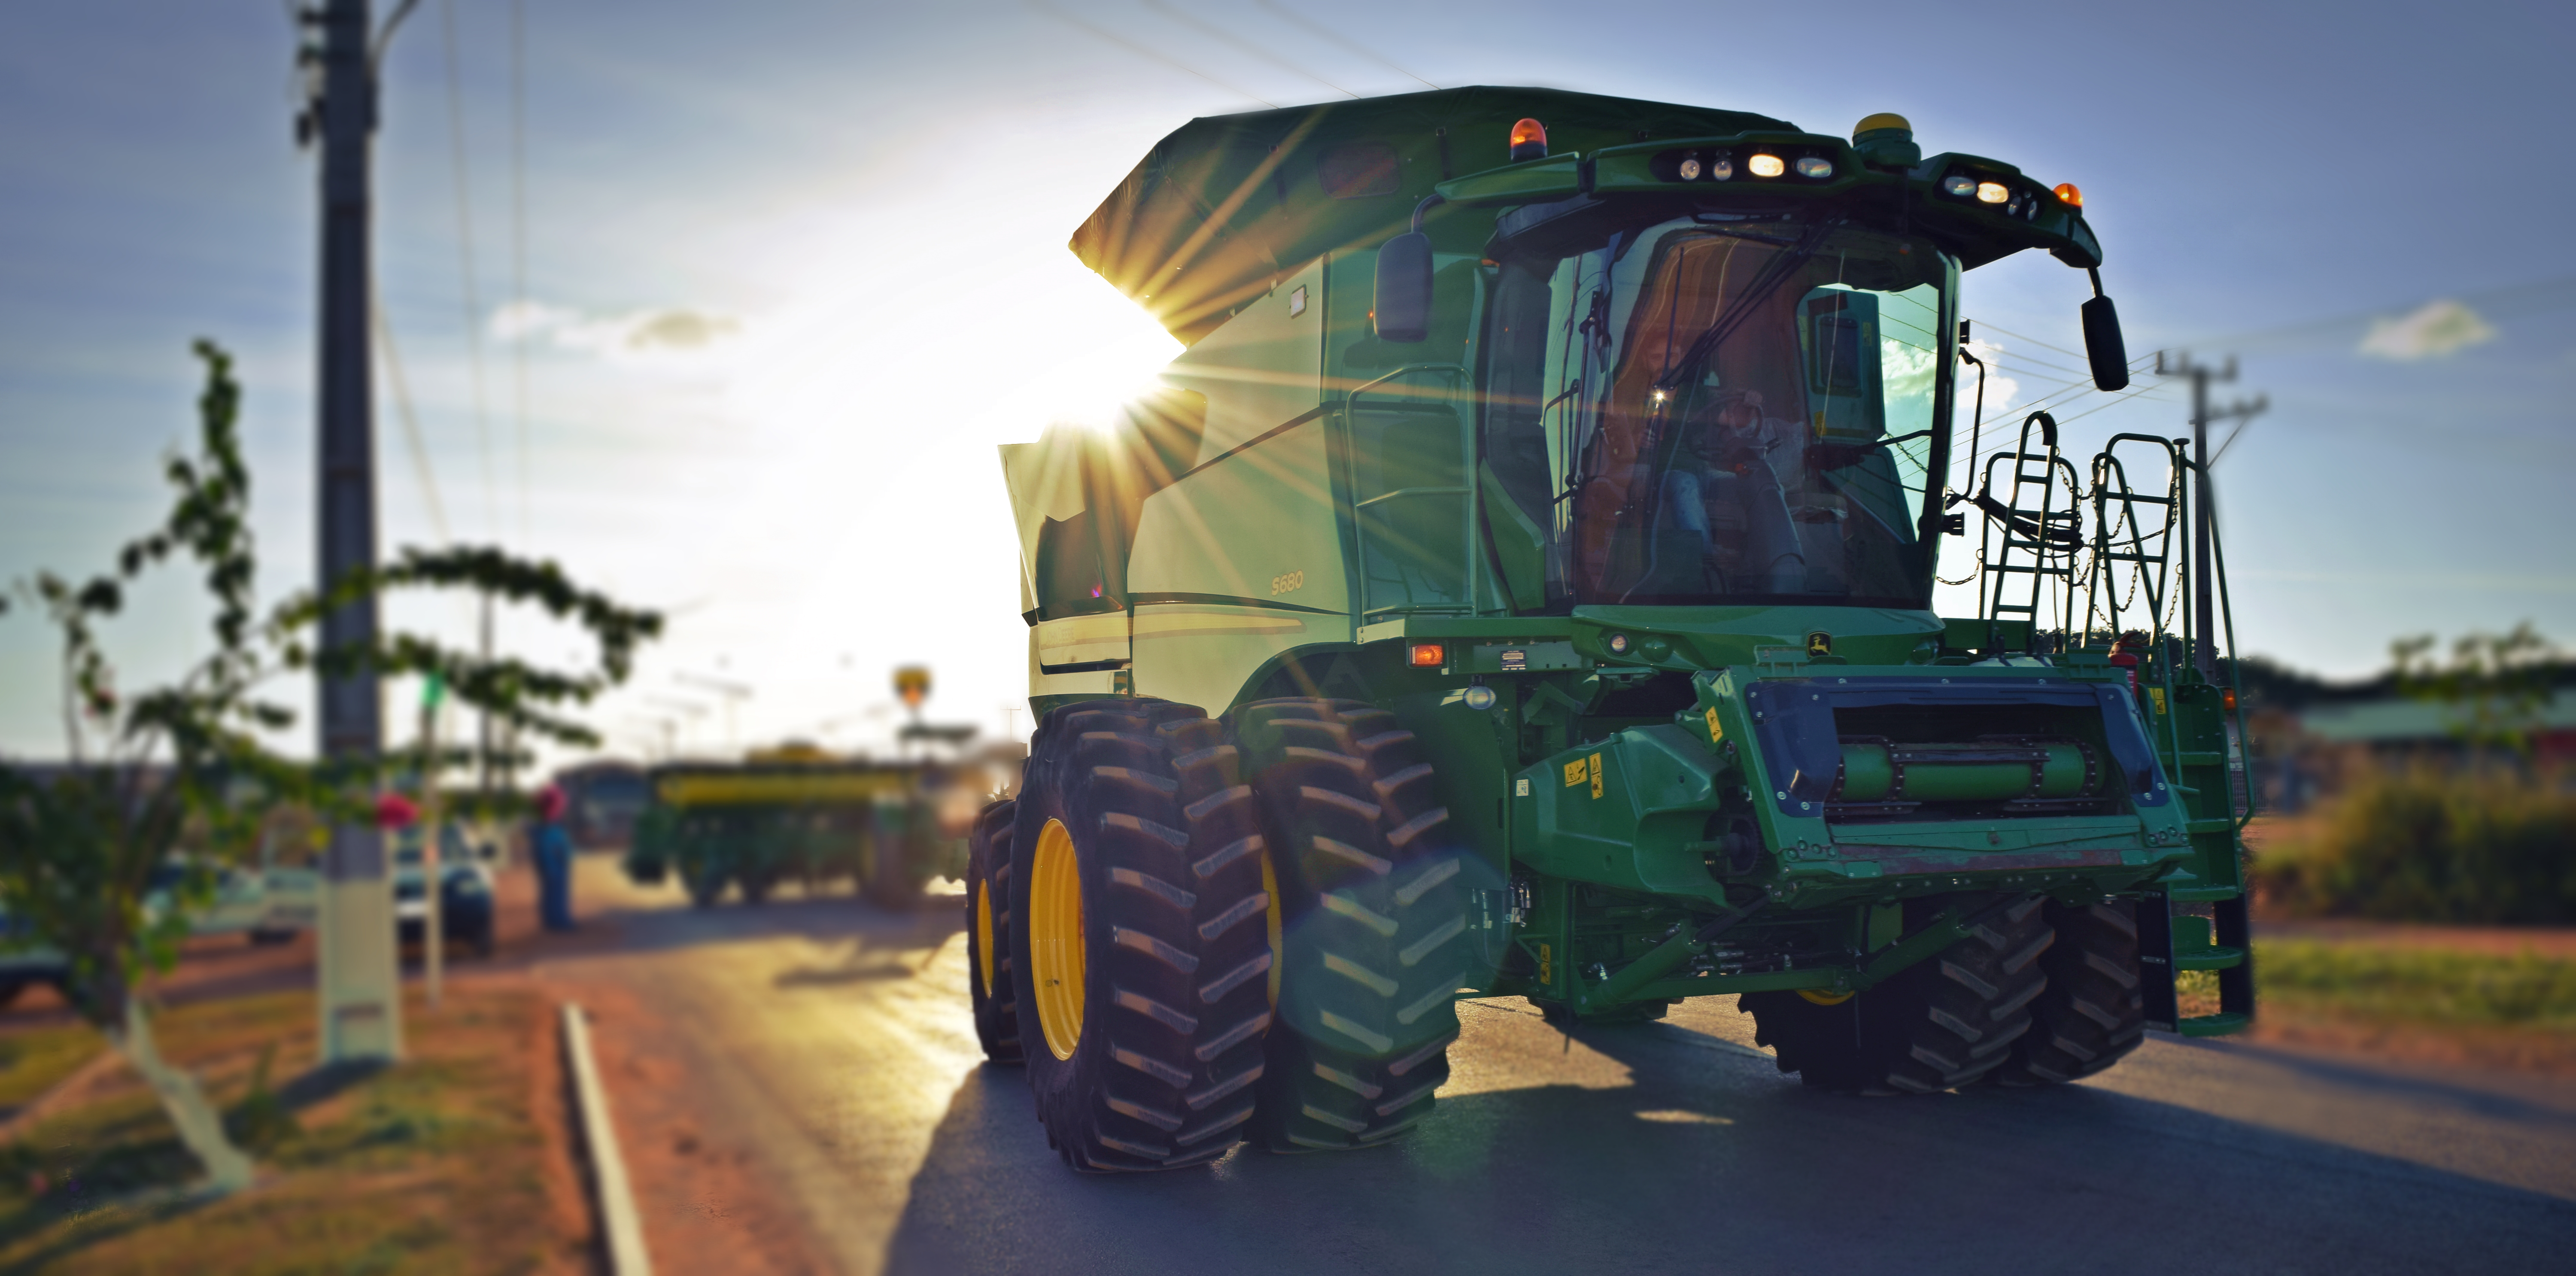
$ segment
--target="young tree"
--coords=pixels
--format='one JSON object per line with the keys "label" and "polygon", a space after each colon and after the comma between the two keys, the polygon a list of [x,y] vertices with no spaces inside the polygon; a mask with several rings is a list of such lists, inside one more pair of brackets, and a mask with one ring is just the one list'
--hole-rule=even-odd
{"label": "young tree", "polygon": [[[271,742],[295,715],[266,696],[277,681],[318,669],[440,676],[456,698],[524,731],[575,745],[596,740],[570,713],[628,675],[636,649],[660,633],[661,618],[576,586],[554,563],[520,560],[493,548],[404,549],[395,561],[289,597],[262,613],[254,600],[256,560],[247,518],[251,485],[237,435],[240,390],[223,351],[203,340],[194,349],[207,368],[196,450],[164,461],[174,503],[162,524],[123,548],[112,570],[79,582],[44,571],[14,592],[59,630],[67,765],[40,773],[0,763],[0,907],[10,920],[6,943],[59,950],[69,961],[68,996],[149,1083],[217,1191],[247,1186],[251,1169],[193,1078],[159,1058],[137,982],[147,971],[168,969],[207,890],[200,880],[164,909],[145,906],[153,875],[185,838],[237,856],[250,845],[265,811],[289,802],[336,819],[370,819],[384,762],[309,761],[280,752]],[[318,650],[310,638],[325,612],[351,599],[409,589],[469,589],[533,608],[584,629],[596,643],[596,665],[579,671],[543,668],[506,656],[487,660],[418,635],[386,630],[372,648]],[[177,559],[197,567],[212,605],[211,649],[170,684],[121,693],[97,632],[139,577]]]}
{"label": "young tree", "polygon": [[2436,639],[2430,634],[2394,641],[2391,648],[2397,687],[2404,695],[2446,704],[2454,715],[2451,729],[2476,754],[2498,748],[2528,759],[2545,710],[2555,690],[2557,649],[2526,620],[2502,636],[2474,631],[2455,640],[2447,663],[2433,657]]}

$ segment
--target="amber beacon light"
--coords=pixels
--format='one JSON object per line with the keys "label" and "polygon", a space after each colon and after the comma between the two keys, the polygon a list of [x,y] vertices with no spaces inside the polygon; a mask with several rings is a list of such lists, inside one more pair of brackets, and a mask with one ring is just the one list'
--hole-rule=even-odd
{"label": "amber beacon light", "polygon": [[2083,195],[2079,187],[2072,183],[2060,183],[2054,189],[2054,193],[2058,200],[2067,206],[2081,209],[2084,204]]}
{"label": "amber beacon light", "polygon": [[1442,645],[1437,643],[1420,643],[1411,645],[1409,659],[1412,666],[1418,668],[1437,668],[1444,664],[1444,650]]}
{"label": "amber beacon light", "polygon": [[1547,157],[1548,151],[1546,131],[1542,122],[1534,118],[1522,118],[1512,126],[1509,136],[1509,158],[1512,163]]}

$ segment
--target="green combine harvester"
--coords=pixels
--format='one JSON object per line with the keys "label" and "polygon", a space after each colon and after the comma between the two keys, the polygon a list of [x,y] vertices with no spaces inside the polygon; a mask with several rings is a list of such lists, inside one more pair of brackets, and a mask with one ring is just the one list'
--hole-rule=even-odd
{"label": "green combine harvester", "polygon": [[638,817],[626,864],[630,878],[649,885],[675,875],[696,906],[713,906],[731,886],[746,903],[761,904],[782,881],[798,881],[811,894],[845,878],[872,901],[893,910],[913,907],[931,876],[960,877],[963,842],[940,826],[946,775],[932,764],[840,759],[803,746],[755,752],[743,764],[687,763],[657,767],[650,775],[652,797]]}
{"label": "green combine harvester", "polygon": [[[2068,1083],[2114,1064],[2152,1027],[2205,1036],[2241,1030],[2253,1011],[2238,833],[2248,813],[2201,459],[2179,440],[2124,434],[2080,470],[2046,413],[1990,424],[1960,315],[1961,272],[2034,248],[2091,275],[2081,316],[2098,387],[2124,387],[2128,364],[2079,193],[1976,155],[1923,155],[1901,117],[1871,115],[1848,141],[1756,115],[1545,90],[1470,88],[1193,121],[1158,144],[1074,235],[1072,249],[1189,345],[1115,431],[1058,430],[1002,453],[1019,530],[1036,733],[1022,791],[984,809],[971,834],[968,908],[975,1022],[991,1059],[1024,1062],[1051,1145],[1082,1171],[1204,1165],[1247,1137],[1277,1151],[1371,1147],[1430,1117],[1463,997],[1522,996],[1569,1024],[1658,1019],[1679,998],[1733,993],[1783,1070],[1826,1090],[1871,1094]],[[1931,602],[1946,536],[1952,575],[1976,581],[1980,614],[1945,620]]]}

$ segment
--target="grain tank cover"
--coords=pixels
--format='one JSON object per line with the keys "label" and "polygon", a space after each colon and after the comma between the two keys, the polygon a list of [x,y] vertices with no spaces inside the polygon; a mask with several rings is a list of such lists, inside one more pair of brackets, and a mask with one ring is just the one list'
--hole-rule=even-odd
{"label": "grain tank cover", "polygon": [[[1755,114],[1544,89],[1479,86],[1192,120],[1157,144],[1074,234],[1069,246],[1082,261],[1144,307],[1176,338],[1192,344],[1297,266],[1339,247],[1374,244],[1403,231],[1415,205],[1443,180],[1508,165],[1510,130],[1523,117],[1543,121],[1553,155],[1668,138],[1702,137],[1795,126]],[[1430,231],[1443,251],[1474,252],[1491,226],[1463,218],[1435,220]]]}

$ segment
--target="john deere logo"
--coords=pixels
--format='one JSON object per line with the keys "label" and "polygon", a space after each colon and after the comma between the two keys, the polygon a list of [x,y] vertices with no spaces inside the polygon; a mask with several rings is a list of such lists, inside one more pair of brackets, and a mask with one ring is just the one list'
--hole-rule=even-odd
{"label": "john deere logo", "polygon": [[1826,631],[1810,631],[1805,638],[1806,651],[1811,658],[1831,655],[1832,636]]}

